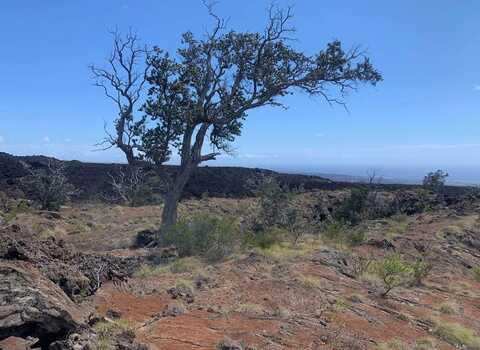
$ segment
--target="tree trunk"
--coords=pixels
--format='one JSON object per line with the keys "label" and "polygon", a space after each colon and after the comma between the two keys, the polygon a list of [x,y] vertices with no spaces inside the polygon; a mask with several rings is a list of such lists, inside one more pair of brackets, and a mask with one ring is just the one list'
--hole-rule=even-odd
{"label": "tree trunk", "polygon": [[188,165],[180,167],[179,172],[175,177],[175,181],[173,185],[170,190],[166,194],[164,200],[164,205],[162,215],[162,230],[164,230],[175,224],[177,220],[177,214],[178,204],[182,194],[184,188],[190,177],[192,171],[196,166],[193,164],[188,164]]}

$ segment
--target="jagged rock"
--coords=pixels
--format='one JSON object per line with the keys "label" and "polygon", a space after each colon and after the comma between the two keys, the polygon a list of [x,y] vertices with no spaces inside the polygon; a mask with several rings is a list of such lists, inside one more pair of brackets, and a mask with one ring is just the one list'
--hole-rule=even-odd
{"label": "jagged rock", "polygon": [[222,350],[244,350],[244,347],[239,343],[228,338],[225,338],[218,344],[217,349]]}
{"label": "jagged rock", "polygon": [[[134,332],[129,330],[119,331],[112,330],[110,334],[98,334],[91,329],[85,328],[80,332],[71,334],[64,340],[60,340],[53,343],[49,346],[48,350],[91,350],[100,349],[123,350],[148,350],[148,347],[135,341],[135,336]],[[106,346],[105,339],[109,342]]]}
{"label": "jagged rock", "polygon": [[312,262],[317,263],[328,266],[332,266],[341,273],[349,277],[354,277],[353,268],[353,257],[345,253],[333,250],[323,249],[316,252],[312,258]]}
{"label": "jagged rock", "polygon": [[161,247],[151,248],[149,253],[147,257],[148,262],[154,265],[159,265],[169,263],[177,259],[179,256],[177,248],[173,246],[168,246],[170,247]]}
{"label": "jagged rock", "polygon": [[139,248],[151,246],[156,241],[158,234],[158,232],[153,230],[148,229],[138,232],[135,238],[135,247]]}
{"label": "jagged rock", "polygon": [[183,300],[188,303],[193,303],[194,301],[194,296],[192,290],[188,287],[182,284],[181,284],[167,290],[167,292],[172,298],[173,299],[179,299]]}
{"label": "jagged rock", "polygon": [[38,342],[38,338],[27,337],[26,339],[22,338],[15,337],[11,337],[0,342],[0,350],[24,350],[31,349],[36,350],[32,348],[33,345]]}
{"label": "jagged rock", "polygon": [[103,282],[110,280],[123,280],[132,275],[136,269],[141,265],[142,257],[128,257],[128,258],[97,254],[85,254],[77,252],[62,241],[52,238],[36,241],[24,239],[15,239],[11,232],[7,230],[0,232],[0,259],[16,261],[18,260],[31,262],[46,277],[62,288],[67,295],[73,299],[82,296],[91,295],[100,287]]}
{"label": "jagged rock", "polygon": [[21,337],[31,337],[38,338],[38,346],[44,347],[53,341],[63,337],[70,332],[78,328],[83,322],[82,314],[80,310],[65,294],[59,287],[40,273],[31,263],[19,261],[8,261],[2,260],[0,264],[0,341],[12,336]]}
{"label": "jagged rock", "polygon": [[109,308],[106,312],[106,317],[113,319],[118,319],[122,317],[122,316],[121,312],[116,310],[110,309]]}
{"label": "jagged rock", "polygon": [[380,249],[389,250],[395,250],[395,246],[389,241],[385,239],[374,239],[372,238],[365,243],[368,245],[373,246]]}

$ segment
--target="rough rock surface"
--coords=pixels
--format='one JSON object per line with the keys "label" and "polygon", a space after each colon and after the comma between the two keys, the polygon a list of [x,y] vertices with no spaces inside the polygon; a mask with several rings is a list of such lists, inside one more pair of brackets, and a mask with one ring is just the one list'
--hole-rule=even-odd
{"label": "rough rock surface", "polygon": [[59,287],[40,273],[31,263],[19,261],[11,262],[3,260],[0,264],[0,341],[11,336],[24,337],[32,337],[40,339],[38,345],[43,346],[51,340],[64,336],[82,324],[82,314],[80,310],[65,294]]}
{"label": "rough rock surface", "polygon": [[100,338],[103,337],[89,329],[84,329],[83,332],[75,333],[70,334],[65,340],[53,342],[48,349],[51,350],[83,350],[102,349],[106,348],[110,349],[127,350],[149,350],[146,346],[140,344],[135,341],[135,333],[128,331],[122,331],[115,334],[109,334],[109,345],[104,347],[97,345],[101,342]]}
{"label": "rough rock surface", "polygon": [[138,257],[117,257],[105,254],[88,254],[76,252],[62,241],[51,238],[46,240],[36,241],[25,239],[15,239],[11,232],[2,231],[0,235],[0,259],[15,261],[26,261],[38,268],[43,275],[62,288],[65,293],[72,299],[82,296],[91,295],[100,287],[103,282],[110,280],[123,280],[132,274],[140,264],[142,259]]}

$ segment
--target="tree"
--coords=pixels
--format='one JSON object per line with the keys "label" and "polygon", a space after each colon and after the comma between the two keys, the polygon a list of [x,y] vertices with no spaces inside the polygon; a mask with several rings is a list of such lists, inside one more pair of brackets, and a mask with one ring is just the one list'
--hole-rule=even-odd
{"label": "tree", "polygon": [[50,160],[44,169],[32,170],[30,175],[24,179],[25,185],[27,186],[38,203],[43,210],[49,210],[56,211],[71,198],[72,195],[76,192],[74,186],[69,183],[66,175],[65,174],[65,166],[62,162],[54,160]]}
{"label": "tree", "polygon": [[424,178],[423,181],[423,187],[428,190],[434,192],[438,194],[443,194],[446,179],[449,175],[448,173],[441,170],[436,170],[438,171],[428,173]]}
{"label": "tree", "polygon": [[[182,46],[174,56],[156,47],[148,57],[148,70],[146,79],[149,86],[147,100],[143,107],[145,114],[143,121],[135,130],[137,144],[141,144],[139,157],[158,165],[170,160],[173,150],[179,150],[180,164],[165,197],[165,203],[162,216],[162,226],[167,227],[176,222],[178,204],[183,190],[194,169],[203,162],[215,159],[222,152],[228,152],[230,143],[241,134],[242,124],[250,110],[266,106],[285,107],[280,98],[297,91],[303,92],[311,96],[319,96],[331,104],[345,105],[344,98],[349,91],[356,89],[359,83],[369,83],[373,85],[382,80],[381,74],[375,69],[362,51],[357,48],[345,51],[338,40],[329,43],[326,48],[310,57],[289,45],[294,28],[289,25],[292,18],[291,8],[284,10],[271,6],[268,13],[268,20],[264,33],[238,32],[226,29],[226,23],[213,12],[212,6],[207,4],[207,8],[215,23],[212,31],[199,40],[190,32],[183,33]],[[202,153],[207,142],[212,152]]]}
{"label": "tree", "polygon": [[142,124],[142,119],[135,119],[135,113],[142,96],[142,92],[145,82],[145,75],[149,68],[147,59],[148,51],[147,47],[140,46],[138,37],[130,31],[123,39],[117,31],[111,32],[113,39],[113,49],[107,61],[107,67],[103,68],[92,65],[89,66],[91,72],[94,80],[94,85],[103,89],[106,96],[113,101],[118,111],[118,116],[115,120],[114,124],[115,128],[115,134],[110,134],[105,126],[106,138],[99,144],[104,145],[104,149],[115,147],[119,148],[125,155],[127,160],[130,165],[136,164],[137,158],[136,152],[138,152],[141,142],[139,136],[139,129]]}
{"label": "tree", "polygon": [[143,168],[135,166],[130,166],[126,169],[119,168],[114,174],[108,174],[110,178],[110,184],[113,190],[114,198],[128,205],[133,207],[145,202],[145,197],[147,193],[145,175]]}

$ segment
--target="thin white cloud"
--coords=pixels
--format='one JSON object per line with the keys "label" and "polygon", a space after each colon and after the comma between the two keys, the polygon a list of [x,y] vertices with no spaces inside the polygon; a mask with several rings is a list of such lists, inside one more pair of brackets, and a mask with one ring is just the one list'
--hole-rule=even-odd
{"label": "thin white cloud", "polygon": [[323,133],[316,133],[315,136],[318,137],[323,137],[326,135]]}
{"label": "thin white cloud", "polygon": [[50,139],[48,136],[46,136],[42,139],[44,143],[50,143],[51,140]]}
{"label": "thin white cloud", "polygon": [[440,150],[455,149],[476,148],[480,148],[480,143],[474,143],[470,144],[423,144],[401,145],[396,145],[381,147],[365,148],[364,150],[378,151],[389,150]]}
{"label": "thin white cloud", "polygon": [[480,85],[476,84],[478,85],[474,85],[473,90],[476,91],[480,91]]}
{"label": "thin white cloud", "polygon": [[280,156],[277,154],[259,154],[245,153],[239,155],[239,158],[256,159],[264,159],[273,158],[277,158]]}

